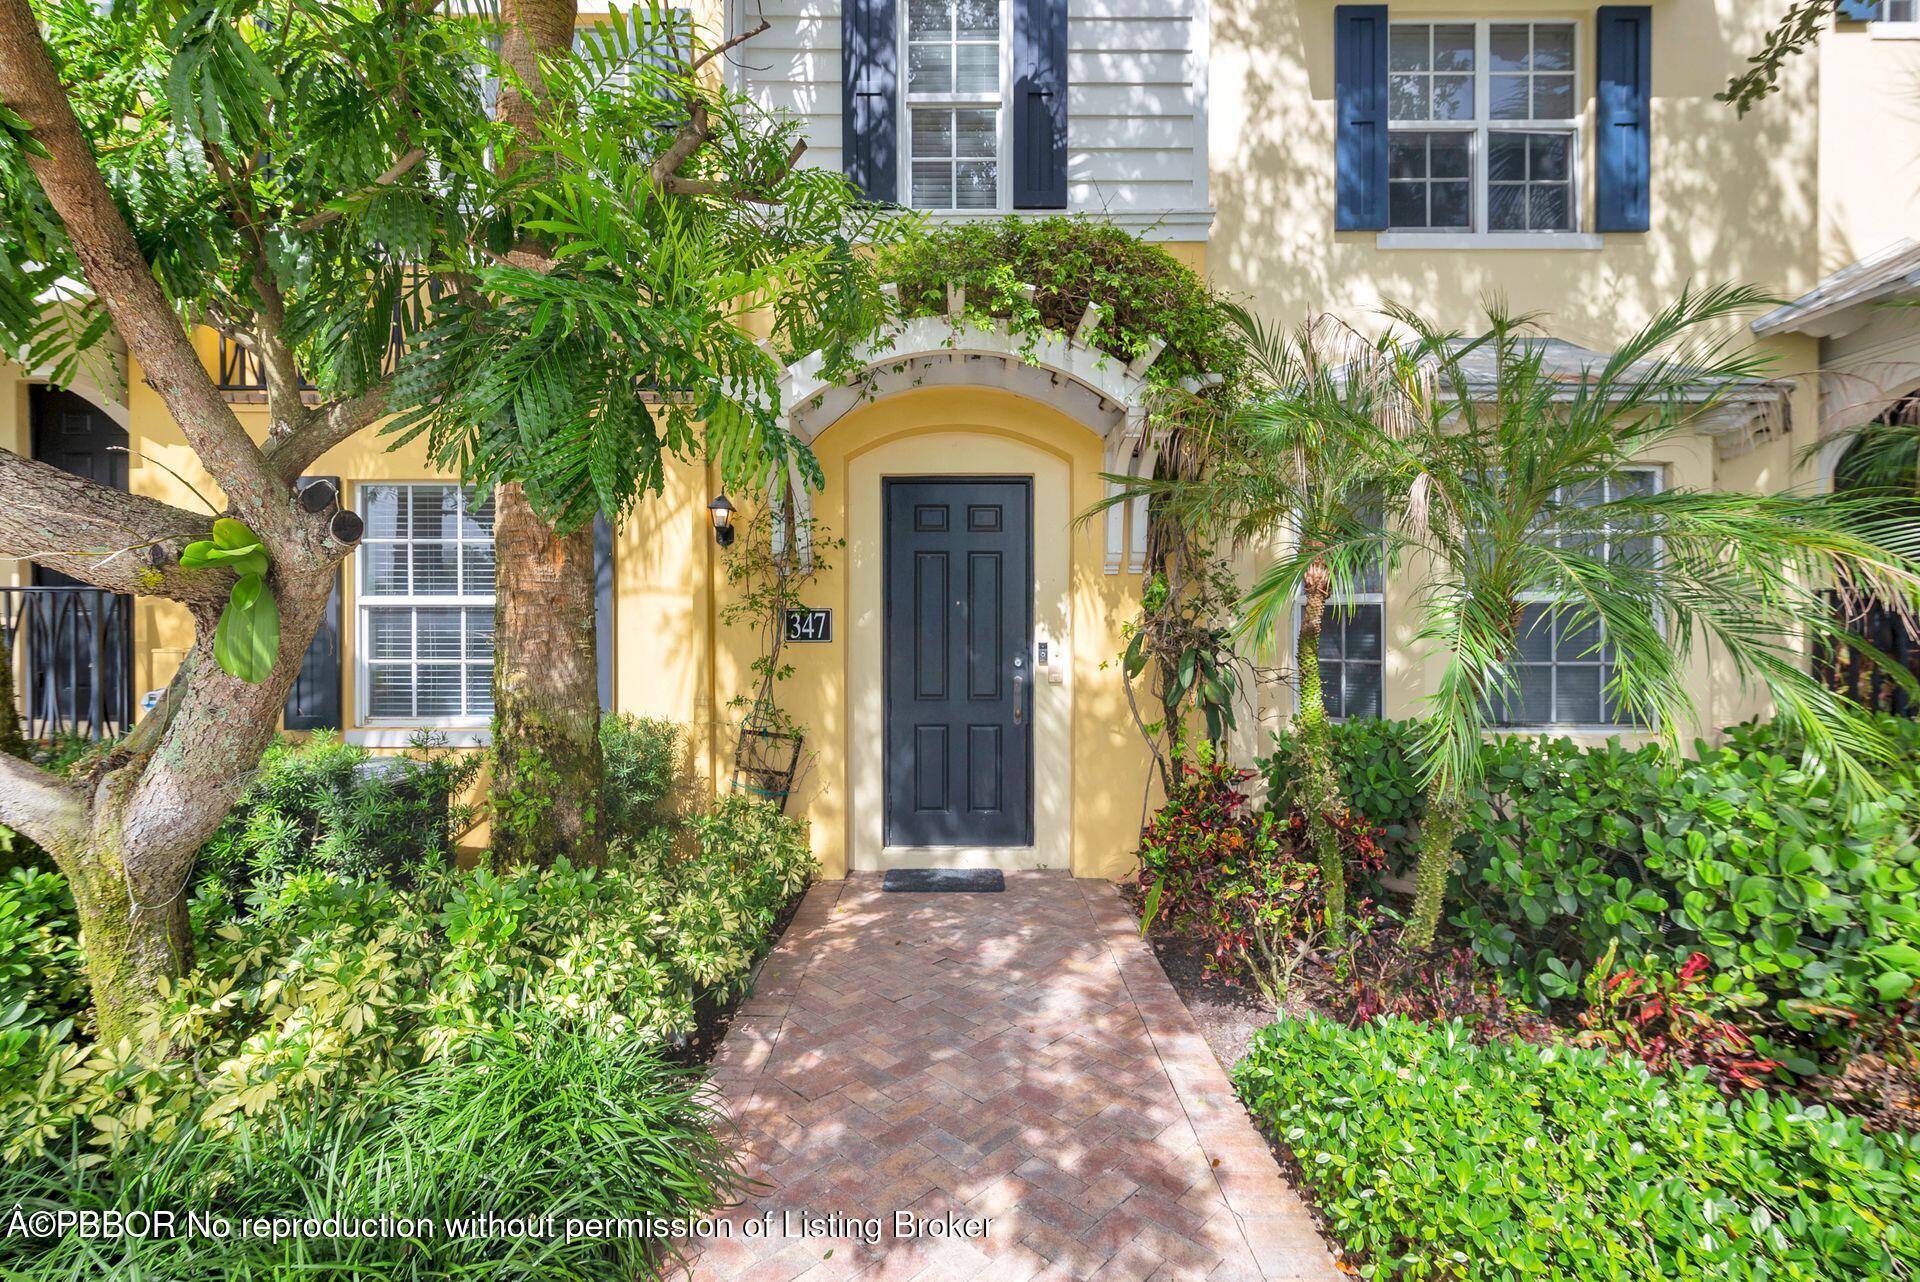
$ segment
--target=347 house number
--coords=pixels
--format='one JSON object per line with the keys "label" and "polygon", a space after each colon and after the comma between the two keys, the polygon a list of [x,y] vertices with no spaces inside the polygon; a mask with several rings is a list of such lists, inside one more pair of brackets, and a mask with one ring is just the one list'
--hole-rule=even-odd
{"label": "347 house number", "polygon": [[792,643],[807,643],[828,642],[832,641],[832,610],[827,608],[790,608],[785,611],[784,620],[785,641]]}

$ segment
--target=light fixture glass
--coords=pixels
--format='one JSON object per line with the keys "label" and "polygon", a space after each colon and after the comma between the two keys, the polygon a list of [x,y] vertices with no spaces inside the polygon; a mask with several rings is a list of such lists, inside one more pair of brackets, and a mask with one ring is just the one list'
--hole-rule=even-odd
{"label": "light fixture glass", "polygon": [[730,546],[734,539],[733,516],[736,509],[723,492],[712,500],[707,506],[715,534],[716,543],[722,547]]}

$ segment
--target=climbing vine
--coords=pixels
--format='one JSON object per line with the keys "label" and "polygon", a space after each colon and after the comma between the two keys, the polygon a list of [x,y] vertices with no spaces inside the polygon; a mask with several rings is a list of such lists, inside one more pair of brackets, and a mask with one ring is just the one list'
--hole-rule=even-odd
{"label": "climbing vine", "polygon": [[[1048,332],[1074,334],[1091,306],[1098,317],[1086,341],[1096,349],[1125,362],[1152,355],[1144,376],[1161,393],[1150,400],[1159,482],[1191,479],[1209,466],[1210,424],[1238,393],[1245,356],[1229,321],[1229,305],[1197,273],[1166,250],[1102,219],[1063,216],[960,224],[930,229],[885,254],[884,274],[896,283],[903,315],[946,314],[953,289],[964,290],[963,317],[974,324],[1001,327],[1031,342]],[[1170,786],[1180,760],[1192,756],[1195,733],[1220,746],[1231,729],[1248,674],[1231,645],[1237,588],[1210,542],[1169,519],[1150,500],[1147,566],[1139,614],[1122,628],[1124,648],[1119,660],[1135,721],[1155,758],[1162,787]]]}
{"label": "climbing vine", "polygon": [[777,504],[763,504],[751,516],[723,557],[723,574],[729,590],[727,602],[717,613],[722,625],[752,628],[759,646],[749,669],[755,678],[753,692],[736,695],[728,704],[738,711],[756,713],[768,728],[783,734],[800,734],[804,731],[778,703],[778,686],[793,676],[793,665],[784,659],[786,611],[803,606],[805,593],[830,567],[828,556],[845,546],[811,516],[796,514],[789,498]]}
{"label": "climbing vine", "polygon": [[945,314],[948,285],[965,287],[968,319],[1007,325],[1015,335],[1036,335],[1047,330],[1072,334],[1090,303],[1099,305],[1101,317],[1091,345],[1127,362],[1147,353],[1157,339],[1166,345],[1147,373],[1148,380],[1170,387],[1215,376],[1231,383],[1241,360],[1223,325],[1222,301],[1194,271],[1165,250],[1111,224],[1086,217],[1060,216],[958,224],[931,229],[892,249],[884,258],[885,275],[896,283],[904,315]]}

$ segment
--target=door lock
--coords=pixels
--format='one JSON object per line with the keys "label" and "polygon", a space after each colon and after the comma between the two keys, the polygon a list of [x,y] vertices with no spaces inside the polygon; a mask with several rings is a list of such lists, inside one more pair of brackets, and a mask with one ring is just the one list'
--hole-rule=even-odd
{"label": "door lock", "polygon": [[1023,724],[1026,699],[1026,677],[1023,658],[1016,656],[1013,662],[1014,670],[1012,681],[1014,701],[1014,724]]}

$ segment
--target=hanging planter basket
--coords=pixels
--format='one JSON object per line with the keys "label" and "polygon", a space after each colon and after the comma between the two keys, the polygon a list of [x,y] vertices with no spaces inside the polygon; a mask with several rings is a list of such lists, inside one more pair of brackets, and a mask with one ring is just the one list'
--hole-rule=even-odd
{"label": "hanging planter basket", "polygon": [[731,784],[732,790],[772,801],[784,810],[792,789],[799,762],[803,736],[797,732],[780,729],[770,707],[757,703],[741,725]]}

